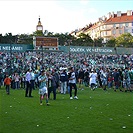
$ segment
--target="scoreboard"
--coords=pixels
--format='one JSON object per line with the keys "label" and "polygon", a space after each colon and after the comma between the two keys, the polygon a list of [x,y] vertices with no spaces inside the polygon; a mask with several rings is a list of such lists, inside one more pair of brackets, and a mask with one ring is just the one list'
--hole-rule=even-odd
{"label": "scoreboard", "polygon": [[58,47],[58,38],[56,37],[36,37],[36,45],[37,47],[41,46],[46,47]]}

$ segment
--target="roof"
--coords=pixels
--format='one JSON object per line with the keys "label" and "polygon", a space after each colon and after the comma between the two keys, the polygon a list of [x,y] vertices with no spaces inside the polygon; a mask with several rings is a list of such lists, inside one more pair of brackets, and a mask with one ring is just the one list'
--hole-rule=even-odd
{"label": "roof", "polygon": [[109,18],[106,22],[106,24],[111,23],[118,23],[129,22],[133,22],[133,13],[132,11],[132,15],[128,16],[127,17],[127,13],[122,13],[120,17],[117,17],[117,14],[114,14],[114,17]]}
{"label": "roof", "polygon": [[[114,17],[111,16],[110,18],[106,20],[105,18],[105,20],[100,23],[102,24],[100,24],[97,22],[87,27],[84,27],[78,30],[77,33],[83,32],[94,29],[100,26],[108,24],[116,23],[120,23],[133,22],[133,16],[133,12],[131,12],[132,14],[129,16],[127,16],[127,13],[121,13],[121,16],[117,17],[117,14],[114,14]],[[72,31],[71,35],[73,33]]]}

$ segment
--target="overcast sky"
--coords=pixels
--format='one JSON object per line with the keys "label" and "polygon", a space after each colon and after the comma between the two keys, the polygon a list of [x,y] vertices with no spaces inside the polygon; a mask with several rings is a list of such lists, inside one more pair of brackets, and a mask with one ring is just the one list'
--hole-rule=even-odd
{"label": "overcast sky", "polygon": [[110,12],[114,11],[115,13],[118,11],[126,12],[128,10],[133,10],[133,0],[21,0],[0,0],[0,33],[4,34],[7,33],[12,33],[13,35],[20,34],[31,34],[36,30],[36,26],[38,22],[38,17],[40,16],[43,27],[43,30],[48,30],[48,32],[60,33],[64,33],[73,31],[73,30],[81,28],[85,26],[91,22],[93,23],[99,20],[98,19],[98,18],[103,16],[104,15],[106,16],[108,12]]}

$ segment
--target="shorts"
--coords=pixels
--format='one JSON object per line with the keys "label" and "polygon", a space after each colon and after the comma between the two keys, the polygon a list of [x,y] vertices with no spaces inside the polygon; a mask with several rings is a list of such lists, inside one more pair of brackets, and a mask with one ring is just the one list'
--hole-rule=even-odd
{"label": "shorts", "polygon": [[48,93],[47,87],[43,87],[42,89],[39,89],[39,94],[44,95]]}

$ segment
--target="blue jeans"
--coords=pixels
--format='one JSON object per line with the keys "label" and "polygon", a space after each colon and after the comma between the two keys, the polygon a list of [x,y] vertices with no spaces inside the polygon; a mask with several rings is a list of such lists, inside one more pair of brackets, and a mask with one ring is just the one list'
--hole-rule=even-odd
{"label": "blue jeans", "polygon": [[6,93],[9,94],[10,93],[9,89],[10,91],[10,86],[8,85],[6,85]]}
{"label": "blue jeans", "polygon": [[111,82],[113,81],[109,81],[108,84],[108,88],[112,88],[113,83]]}

